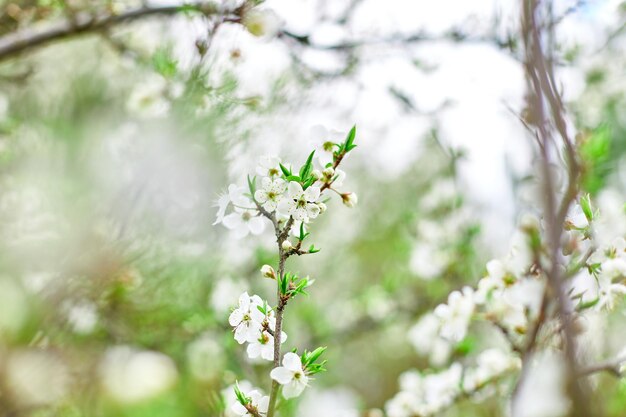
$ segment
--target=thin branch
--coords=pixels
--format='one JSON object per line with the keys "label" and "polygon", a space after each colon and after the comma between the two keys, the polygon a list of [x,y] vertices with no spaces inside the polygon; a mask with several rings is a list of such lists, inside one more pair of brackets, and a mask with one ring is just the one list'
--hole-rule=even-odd
{"label": "thin branch", "polygon": [[144,6],[118,14],[109,14],[97,16],[87,13],[76,13],[72,19],[67,18],[55,24],[51,24],[42,29],[28,28],[11,33],[0,38],[0,61],[13,57],[22,52],[39,47],[64,39],[84,34],[100,32],[113,26],[139,20],[153,16],[164,16],[180,14],[191,11],[200,13],[205,16],[216,14],[220,12],[213,4],[205,2],[198,2],[185,5],[169,6]]}
{"label": "thin branch", "polygon": [[310,35],[300,35],[287,30],[280,31],[279,37],[292,40],[303,46],[311,49],[331,51],[349,51],[360,47],[373,45],[406,44],[425,42],[450,41],[458,43],[487,43],[494,44],[499,48],[513,50],[513,45],[511,40],[503,40],[493,36],[474,37],[461,32],[453,30],[441,36],[434,36],[421,32],[406,35],[402,34],[397,34],[381,37],[365,39],[360,39],[330,44],[319,44],[312,41]]}
{"label": "thin branch", "polygon": [[623,375],[621,368],[622,364],[626,361],[626,356],[621,356],[610,360],[592,365],[586,368],[579,370],[578,377],[585,377],[590,376],[594,374],[602,372],[606,372],[620,379]]}

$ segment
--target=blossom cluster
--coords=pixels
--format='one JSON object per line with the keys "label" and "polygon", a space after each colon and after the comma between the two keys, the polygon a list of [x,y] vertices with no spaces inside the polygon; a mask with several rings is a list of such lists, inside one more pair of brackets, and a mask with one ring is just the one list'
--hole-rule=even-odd
{"label": "blossom cluster", "polygon": [[[239,297],[238,306],[229,316],[229,323],[234,329],[234,338],[240,344],[248,343],[247,350],[247,354],[250,359],[255,359],[259,358],[270,361],[273,360],[274,338],[274,333],[276,320],[274,312],[258,295],[249,296],[246,291]],[[281,331],[281,343],[287,340],[287,335]]]}
{"label": "blossom cluster", "polygon": [[[299,295],[304,294],[313,281],[306,277],[302,278],[285,270],[286,260],[293,255],[313,254],[319,251],[313,244],[304,250],[303,243],[310,234],[307,230],[310,223],[327,210],[325,193],[337,193],[345,206],[352,207],[357,203],[356,193],[339,191],[346,175],[338,166],[354,147],[355,131],[353,127],[342,142],[334,134],[321,127],[315,127],[312,131],[313,150],[298,171],[275,156],[262,157],[256,170],[259,178],[247,176],[247,187],[230,184],[228,192],[219,197],[217,217],[214,224],[222,224],[233,232],[236,238],[262,234],[268,225],[273,226],[278,250],[278,269],[266,264],[261,269],[262,276],[277,281],[277,305],[273,307],[259,296],[244,292],[239,296],[238,305],[231,313],[228,320],[234,331],[234,339],[242,345],[247,343],[247,354],[250,359],[273,361],[273,368],[269,375],[272,382],[272,389],[269,396],[264,396],[261,390],[252,387],[242,390],[237,384],[233,389],[237,400],[229,407],[235,414],[258,416],[273,415],[277,393],[281,388],[284,399],[298,397],[309,384],[311,375],[324,371],[325,361],[317,362],[327,348],[321,346],[311,352],[305,351],[299,356],[296,349],[281,356],[281,346],[287,339],[286,333],[282,331],[283,312],[288,302]],[[229,206],[233,210],[227,214]]]}
{"label": "blossom cluster", "polygon": [[[550,289],[545,265],[549,265],[543,240],[542,222],[527,216],[513,238],[510,252],[503,258],[489,261],[486,266],[487,274],[479,280],[475,288],[467,286],[450,293],[446,302],[439,305],[431,312],[421,317],[409,333],[410,340],[421,355],[428,356],[431,362],[438,366],[444,365],[455,348],[463,344],[474,322],[486,323],[507,342],[508,349],[497,352],[493,349],[487,349],[478,356],[476,368],[468,370],[458,363],[439,373],[401,378],[401,392],[386,404],[389,415],[393,417],[431,415],[450,405],[459,395],[476,392],[501,372],[507,373],[520,367],[523,350],[528,343],[527,337],[542,319],[548,329],[560,329],[559,317],[551,315],[547,306],[550,301]],[[563,243],[558,268],[568,288],[568,303],[566,307],[575,320],[584,321],[585,315],[613,309],[626,293],[626,230],[614,226],[625,223],[602,218],[599,211],[592,208],[589,196],[584,196],[570,211],[563,226]],[[562,345],[562,332],[554,330],[541,337],[546,345],[555,348]],[[613,227],[603,227],[606,221],[612,222]]]}
{"label": "blossom cluster", "polygon": [[488,349],[479,354],[474,365],[465,367],[456,361],[450,367],[440,372],[427,374],[413,370],[403,373],[400,378],[400,392],[387,403],[387,413],[389,417],[425,416],[433,416],[450,406],[459,397],[473,394],[490,382],[501,379],[520,367],[520,360],[498,349]]}
{"label": "blossom cluster", "polygon": [[[354,207],[358,200],[355,192],[342,192],[337,189],[343,185],[346,175],[338,166],[342,159],[353,149],[354,129],[350,133],[345,143],[341,144],[332,141],[329,137],[330,133],[322,127],[314,127],[311,142],[315,149],[298,172],[294,172],[290,163],[283,164],[280,158],[273,156],[261,156],[256,172],[260,177],[260,187],[257,188],[256,177],[248,179],[248,187],[232,184],[228,188],[228,192],[222,195],[217,202],[218,210],[215,224],[221,223],[234,232],[235,237],[244,238],[250,234],[261,235],[267,226],[267,215],[274,215],[280,224],[286,224],[289,219],[293,219],[291,230],[296,237],[302,224],[306,225],[326,211],[325,192],[332,191],[340,195],[343,203],[348,207]],[[231,213],[225,214],[230,205],[233,209]]]}

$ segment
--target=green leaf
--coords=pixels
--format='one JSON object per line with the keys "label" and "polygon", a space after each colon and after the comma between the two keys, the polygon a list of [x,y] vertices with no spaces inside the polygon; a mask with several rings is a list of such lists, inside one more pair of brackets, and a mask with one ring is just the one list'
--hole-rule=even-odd
{"label": "green leaf", "polygon": [[253,199],[254,199],[254,195],[256,190],[256,176],[252,177],[251,178],[249,174],[247,177],[247,180],[250,192]]}
{"label": "green leaf", "polygon": [[301,222],[300,227],[300,233],[298,239],[298,240],[303,241],[310,233],[307,232],[306,234],[304,231],[304,222]]}
{"label": "green leaf", "polygon": [[251,399],[245,396],[245,395],[240,389],[237,381],[236,380],[235,384],[234,389],[236,397],[239,403],[245,406],[246,405],[250,403]]}
{"label": "green leaf", "polygon": [[170,78],[174,76],[177,72],[177,66],[178,62],[172,57],[171,51],[167,48],[161,48],[156,51],[152,57],[152,63],[155,70],[161,75],[166,78]]}
{"label": "green leaf", "polygon": [[281,163],[279,163],[279,166],[282,172],[285,176],[286,177],[290,177],[292,174],[290,170]]}
{"label": "green leaf", "polygon": [[310,364],[315,362],[327,349],[327,347],[318,347],[312,352],[306,355],[307,357],[306,363],[303,359],[303,363],[305,367],[306,366]]}
{"label": "green leaf", "polygon": [[313,151],[309,156],[306,161],[304,165],[301,168],[299,174],[300,178],[305,181],[309,178],[308,177],[312,170],[312,160],[315,153],[315,151]]}
{"label": "green leaf", "polygon": [[281,294],[286,296],[288,287],[288,282],[290,277],[289,273],[287,273],[281,278],[280,282],[280,286]]}
{"label": "green leaf", "polygon": [[593,214],[590,195],[587,192],[587,194],[583,196],[580,200],[580,204],[584,214],[588,221],[591,222],[593,219]]}
{"label": "green leaf", "polygon": [[580,154],[585,166],[585,175],[583,179],[583,188],[593,195],[599,191],[604,185],[607,178],[612,172],[612,166],[610,163],[610,158],[612,139],[612,133],[609,125],[601,125],[584,141],[580,147]]}
{"label": "green leaf", "polygon": [[320,252],[321,249],[317,248],[312,244],[309,248],[309,253],[311,254],[315,253]]}
{"label": "green leaf", "polygon": [[356,125],[354,125],[349,132],[346,139],[345,143],[343,147],[346,153],[347,152],[348,152],[356,147],[353,143],[355,139],[356,133]]}

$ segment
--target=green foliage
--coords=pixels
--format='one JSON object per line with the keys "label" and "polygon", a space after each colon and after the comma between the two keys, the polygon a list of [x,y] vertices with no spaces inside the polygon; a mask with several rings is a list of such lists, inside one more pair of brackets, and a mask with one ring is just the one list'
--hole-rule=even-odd
{"label": "green foliage", "polygon": [[612,140],[611,128],[607,125],[602,125],[596,129],[592,133],[580,146],[580,154],[585,165],[585,174],[583,182],[583,188],[592,195],[596,194],[604,185],[611,170],[610,160],[610,156]]}

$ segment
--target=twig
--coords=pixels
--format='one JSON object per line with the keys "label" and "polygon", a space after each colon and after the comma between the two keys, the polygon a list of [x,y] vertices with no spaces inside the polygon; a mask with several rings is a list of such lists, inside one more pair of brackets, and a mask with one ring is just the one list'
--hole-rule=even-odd
{"label": "twig", "polygon": [[11,33],[0,38],[0,60],[4,60],[27,50],[45,45],[63,39],[79,35],[98,32],[113,26],[134,21],[153,16],[162,16],[173,15],[190,11],[194,11],[207,16],[220,12],[211,3],[203,2],[198,2],[185,5],[169,6],[144,6],[118,14],[110,14],[95,16],[88,13],[76,13],[72,19],[67,18],[58,23],[49,25],[42,29],[27,28]]}
{"label": "twig", "polygon": [[602,372],[606,372],[618,378],[622,378],[623,374],[620,368],[623,363],[626,362],[626,356],[621,356],[610,360],[592,365],[586,368],[581,369],[578,373],[578,377],[586,377],[598,373]]}

